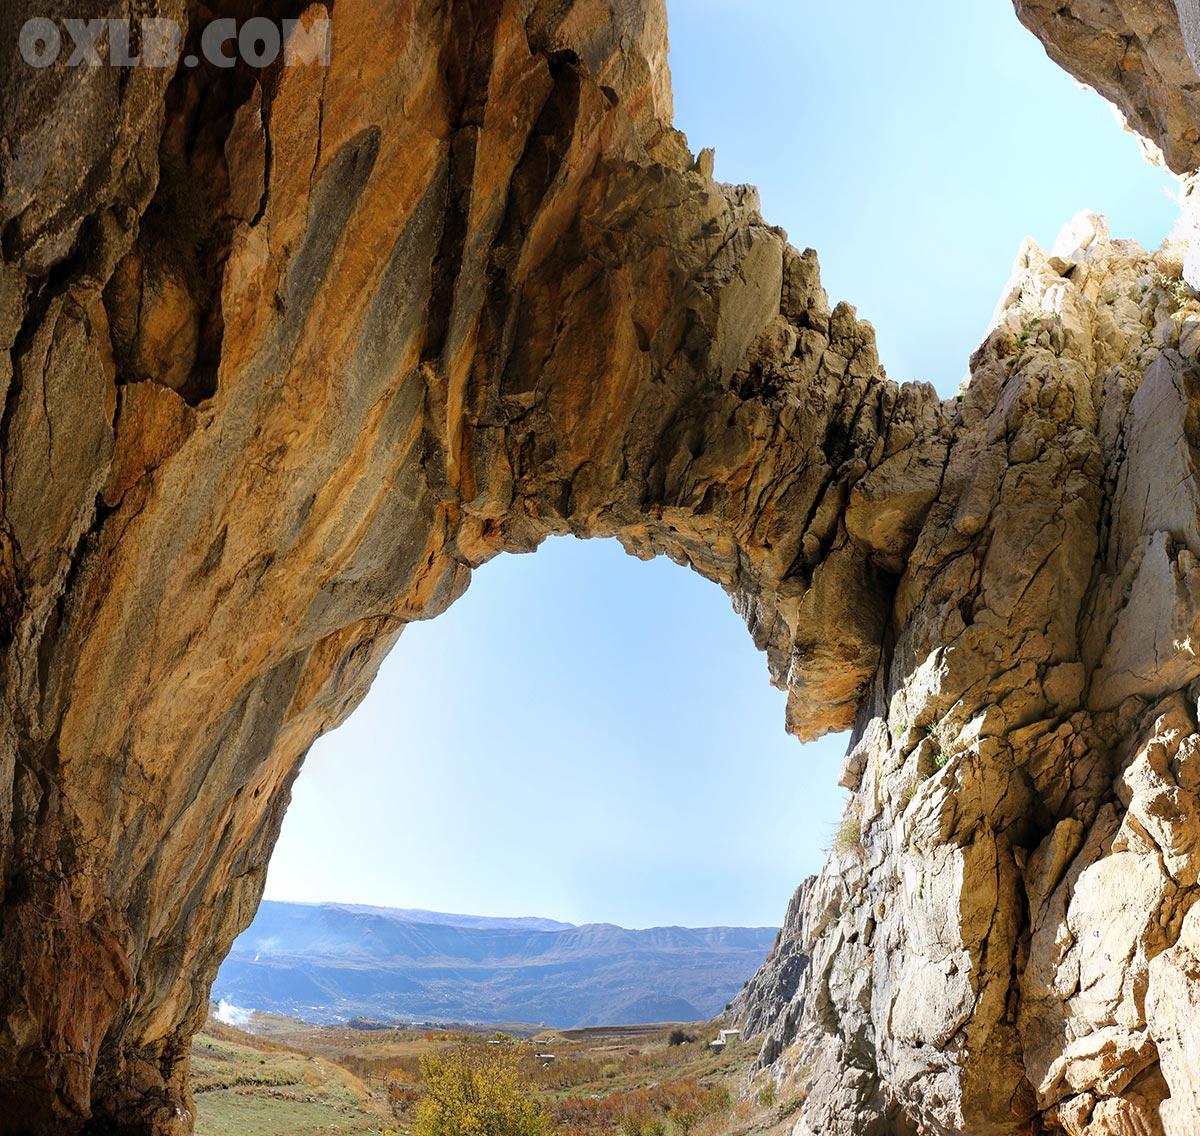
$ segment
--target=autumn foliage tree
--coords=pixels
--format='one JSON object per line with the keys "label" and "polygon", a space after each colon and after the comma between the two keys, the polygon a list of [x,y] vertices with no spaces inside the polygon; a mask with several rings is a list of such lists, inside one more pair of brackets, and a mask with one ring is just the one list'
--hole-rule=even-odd
{"label": "autumn foliage tree", "polygon": [[454,1050],[422,1056],[421,1065],[424,1094],[417,1105],[413,1128],[414,1136],[544,1136],[548,1130],[548,1119],[538,1103],[531,1098],[520,1068],[517,1052],[511,1046],[465,1043]]}
{"label": "autumn foliage tree", "polygon": [[386,1084],[388,1099],[393,1115],[397,1119],[407,1119],[412,1115],[424,1094],[420,1086],[401,1069],[394,1069],[387,1075]]}

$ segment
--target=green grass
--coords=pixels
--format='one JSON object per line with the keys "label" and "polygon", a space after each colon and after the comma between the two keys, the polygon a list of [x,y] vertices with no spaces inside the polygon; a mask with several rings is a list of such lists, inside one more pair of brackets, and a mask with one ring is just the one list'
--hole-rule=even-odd
{"label": "green grass", "polygon": [[196,1112],[196,1136],[359,1136],[377,1136],[389,1129],[387,1112],[356,1077],[332,1063],[285,1046],[249,1036],[212,1022],[193,1040],[192,1080]]}
{"label": "green grass", "polygon": [[[256,1014],[253,1036],[211,1020],[192,1043],[192,1080],[196,1110],[195,1136],[396,1136],[407,1129],[410,1117],[393,1115],[388,1103],[386,1071],[416,1068],[419,1056],[457,1044],[462,1034],[437,1030],[355,1031],[342,1026],[324,1027]],[[619,1027],[540,1032],[535,1043],[516,1040],[522,1050],[555,1052],[559,1061],[545,1068],[533,1060],[525,1067],[537,1096],[549,1107],[564,1097],[588,1097],[642,1088],[657,1083],[693,1078],[705,1088],[722,1085],[736,1096],[759,1049],[757,1042],[732,1042],[724,1052],[713,1054],[708,1047],[717,1023],[688,1023],[685,1030],[697,1040],[669,1046],[670,1027]],[[752,1099],[739,1102],[730,1111],[701,1124],[690,1136],[785,1136],[776,1109]]]}
{"label": "green grass", "polygon": [[315,1136],[336,1133],[342,1136],[366,1136],[385,1132],[385,1122],[379,1117],[350,1105],[305,1098],[297,1099],[235,1089],[228,1089],[196,1096],[197,1113],[196,1136]]}

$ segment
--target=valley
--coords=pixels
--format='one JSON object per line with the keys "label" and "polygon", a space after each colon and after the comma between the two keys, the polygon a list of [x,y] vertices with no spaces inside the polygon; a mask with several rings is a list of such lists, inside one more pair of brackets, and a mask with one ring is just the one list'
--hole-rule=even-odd
{"label": "valley", "polygon": [[411,1129],[413,1106],[422,1093],[421,1057],[449,1052],[464,1044],[486,1045],[489,1039],[514,1049],[530,1092],[548,1118],[548,1132],[573,1136],[783,1136],[804,1096],[795,1084],[777,1085],[768,1072],[749,1078],[758,1047],[755,1042],[735,1041],[717,1054],[708,1047],[720,1024],[715,1022],[589,1028],[569,1031],[525,1031],[500,1042],[493,1031],[351,1029],[256,1013],[243,1031],[226,1025],[211,1016],[194,1040],[191,1061],[198,1136],[400,1136]]}
{"label": "valley", "polygon": [[434,1021],[494,1024],[523,1021],[561,1028],[660,1021],[706,1020],[720,1014],[772,951],[776,928],[657,928],[634,931],[607,924],[576,926],[544,919],[504,919],[335,904],[266,903],[262,904],[251,927],[237,939],[212,988],[214,1001],[329,1024],[360,1016],[395,1023]]}

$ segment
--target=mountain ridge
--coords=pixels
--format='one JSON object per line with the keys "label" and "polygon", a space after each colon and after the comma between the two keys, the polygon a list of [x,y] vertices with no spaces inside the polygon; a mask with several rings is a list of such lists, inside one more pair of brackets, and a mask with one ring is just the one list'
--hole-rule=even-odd
{"label": "mountain ridge", "polygon": [[299,907],[329,907],[358,914],[375,915],[405,922],[464,927],[487,928],[514,928],[524,927],[546,930],[568,929],[579,925],[548,918],[532,916],[508,917],[482,916],[457,913],[440,912],[418,908],[400,908],[378,905],[351,903],[336,901],[320,901],[312,902],[267,900],[263,903],[277,902]]}
{"label": "mountain ridge", "polygon": [[315,1021],[338,1021],[361,1015],[402,1020],[490,1022],[531,1021],[563,1028],[600,1024],[631,1024],[635,1009],[640,1020],[694,1020],[715,1016],[762,963],[773,943],[777,928],[687,927],[623,928],[613,924],[568,924],[531,917],[508,919],[333,903],[303,904],[265,900],[250,928],[237,939],[214,984],[213,997],[241,1007],[289,1014]]}

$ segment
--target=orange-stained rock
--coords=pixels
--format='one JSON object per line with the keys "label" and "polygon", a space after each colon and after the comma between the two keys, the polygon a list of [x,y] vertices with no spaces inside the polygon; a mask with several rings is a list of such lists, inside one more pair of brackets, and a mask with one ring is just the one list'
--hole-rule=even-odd
{"label": "orange-stained rock", "polygon": [[[187,1136],[193,1121],[186,1060],[219,960],[253,915],[290,790],[309,744],[353,710],[408,621],[435,617],[465,590],[474,566],[557,533],[617,537],[634,556],[670,555],[726,589],[788,698],[787,726],[802,739],[852,727],[849,820],[824,872],[798,893],[779,952],[741,1004],[776,1070],[813,1081],[795,1133],[1026,1136],[1048,1125],[1091,1133],[1147,1130],[1162,1101],[1167,1136],[1186,1132],[1197,1091],[1185,988],[1195,962],[1185,916],[1196,896],[1197,654],[1200,307],[1174,282],[1172,258],[1109,240],[1099,218],[1083,216],[1051,255],[1028,245],[959,402],[885,379],[870,325],[821,290],[817,260],[763,220],[752,188],[720,185],[672,127],[662,0],[341,0],[303,15],[333,20],[331,65],[170,71],[47,67],[0,97],[0,452],[0,1135],[109,1131]],[[1153,59],[1129,41],[1119,75],[1154,77]],[[117,10],[181,17],[179,3],[128,3]]]}
{"label": "orange-stained rock", "polygon": [[[662,4],[456,4],[341,0],[334,16],[331,64],[227,75],[200,68],[146,77],[124,103],[96,83],[95,129],[138,159],[77,204],[95,218],[77,246],[80,217],[25,205],[43,200],[32,162],[26,196],[5,198],[10,225],[1,329],[14,346],[4,450],[4,739],[0,817],[6,832],[0,927],[0,1077],[0,1131],[69,1131],[86,1120],[181,1133],[191,1124],[184,1063],[217,963],[255,908],[291,781],[311,740],[350,712],[407,620],[432,617],[465,589],[471,568],[505,549],[530,549],[551,532],[616,536],[640,556],[666,552],[722,584],[743,611],[778,683],[791,685],[790,725],[803,736],[848,726],[878,660],[894,577],[915,537],[946,442],[932,438],[916,489],[888,474],[872,488],[870,536],[855,545],[839,520],[851,486],[873,467],[876,442],[894,430],[908,448],[943,411],[928,387],[898,397],[879,372],[871,330],[845,305],[830,313],[811,252],[802,256],[759,217],[753,191],[715,185],[672,129]],[[53,69],[17,99],[8,124],[57,114],[79,76]],[[49,970],[65,990],[97,983],[85,1031],[63,1041],[64,1003],[45,995]],[[49,948],[41,913],[63,903],[80,932]],[[26,280],[51,255],[60,267],[35,304]],[[99,943],[125,979],[100,980]],[[109,169],[88,135],[75,157]]]}

